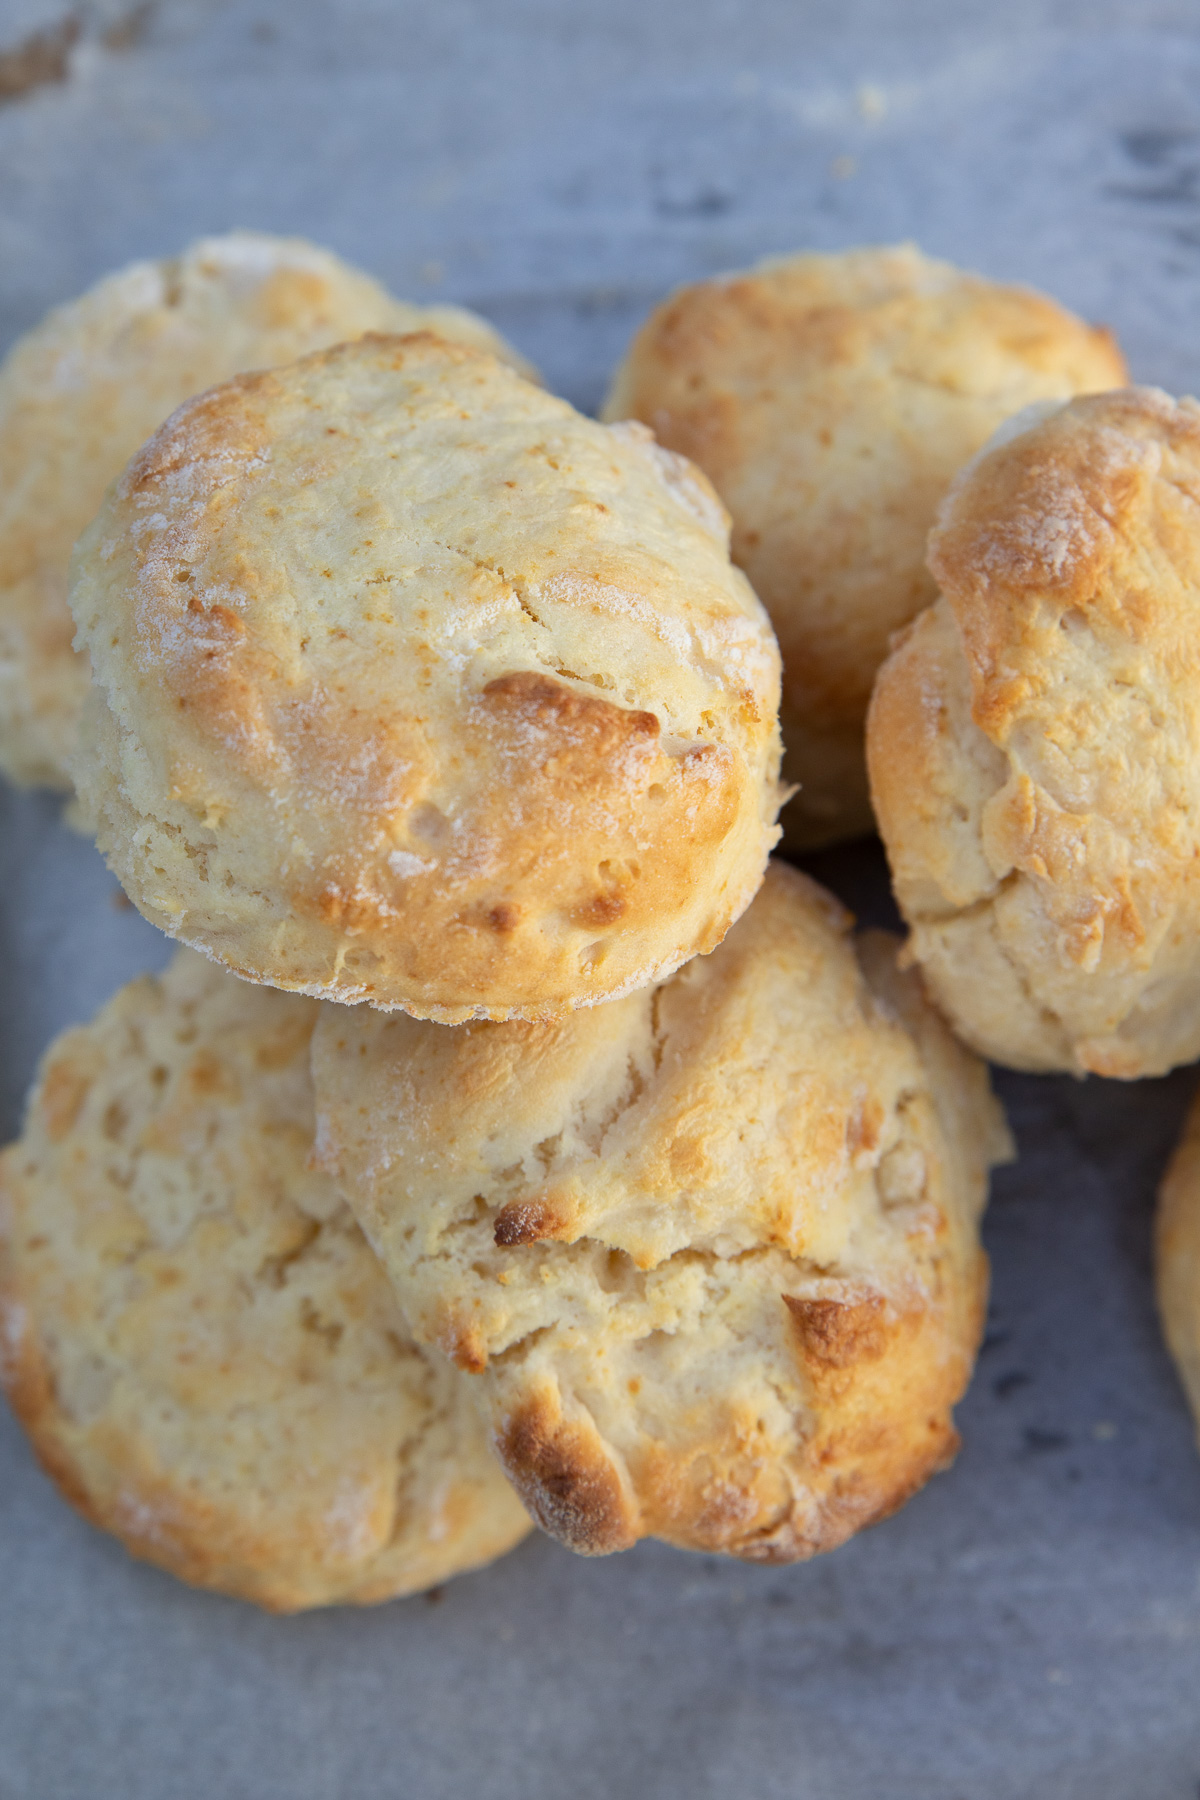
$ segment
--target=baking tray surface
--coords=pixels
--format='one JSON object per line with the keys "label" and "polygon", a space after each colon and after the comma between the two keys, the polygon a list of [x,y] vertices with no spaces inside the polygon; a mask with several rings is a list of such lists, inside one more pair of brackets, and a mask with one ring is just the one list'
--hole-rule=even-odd
{"label": "baking tray surface", "polygon": [[[1154,1318],[1148,1252],[1154,1189],[1196,1079],[1186,1071],[1138,1085],[1000,1076],[1022,1157],[997,1175],[985,1232],[995,1275],[987,1344],[958,1420],[965,1444],[957,1463],[893,1519],[810,1565],[766,1570],[644,1545],[622,1557],[586,1562],[537,1537],[495,1567],[410,1602],[280,1620],[192,1591],[131,1560],[57,1500],[7,1413],[0,1409],[0,1800],[321,1800],[350,1792],[407,1800],[732,1796],[756,1800],[1194,1800],[1200,1785],[1200,1457]],[[166,0],[151,8],[99,0],[83,7],[61,74],[0,95],[0,345],[111,267],[237,225],[312,235],[415,299],[454,299],[486,311],[575,403],[593,409],[631,329],[670,285],[774,251],[905,238],[998,278],[1031,281],[1119,331],[1136,376],[1184,393],[1200,388],[1200,19],[1189,4],[843,0],[661,0],[341,3]],[[62,826],[54,800],[0,790],[0,1127],[11,1136],[40,1050],[169,947],[126,906],[94,849]],[[810,864],[869,921],[890,916],[879,848],[865,843]],[[62,27],[66,9],[47,0],[0,0],[0,52]]]}

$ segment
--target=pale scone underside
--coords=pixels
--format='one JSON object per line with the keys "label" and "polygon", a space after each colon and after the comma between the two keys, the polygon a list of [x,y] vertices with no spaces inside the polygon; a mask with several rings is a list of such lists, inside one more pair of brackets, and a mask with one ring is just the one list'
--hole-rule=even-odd
{"label": "pale scone underside", "polygon": [[508,1550],[528,1524],[493,1458],[467,1382],[413,1343],[376,1261],[328,1178],[307,1166],[314,1124],[308,1054],[315,1004],[246,986],[184,951],[161,980],[146,978],[121,991],[90,1026],[66,1033],[48,1052],[22,1137],[0,1160],[0,1375],[44,1465],[78,1508],[140,1555],[189,1581],[283,1610],[338,1601],[374,1601],[428,1586]]}
{"label": "pale scone underside", "polygon": [[326,1008],[313,1042],[321,1159],[336,1175],[384,1260],[416,1335],[479,1374],[505,1465],[541,1525],[578,1551],[609,1552],[649,1533],[681,1546],[774,1561],[813,1554],[895,1508],[954,1452],[951,1410],[968,1377],[982,1317],[986,1269],[976,1233],[989,1164],[1004,1135],[982,1068],[958,1048],[894,963],[894,944],[868,940],[858,962],[841,908],[806,879],[776,865],[752,907],[713,956],[696,960],[665,985],[552,1027],[479,1024],[448,1033],[408,1020]]}
{"label": "pale scone underside", "polygon": [[1041,294],[987,281],[900,246],[772,259],[750,271],[685,287],[663,303],[640,330],[616,379],[603,416],[639,418],[706,471],[733,516],[733,553],[771,613],[783,652],[784,778],[800,788],[782,816],[788,843],[802,849],[872,829],[862,736],[873,675],[887,653],[889,636],[937,595],[924,561],[925,535],[951,477],[1005,419],[1031,402],[1116,387],[1128,376],[1110,333],[1088,326]]}

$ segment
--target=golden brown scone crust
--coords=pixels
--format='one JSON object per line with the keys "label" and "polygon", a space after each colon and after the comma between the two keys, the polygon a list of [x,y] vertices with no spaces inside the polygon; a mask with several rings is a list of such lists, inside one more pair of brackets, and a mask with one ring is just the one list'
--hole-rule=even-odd
{"label": "golden brown scone crust", "polygon": [[316,1003],[250,987],[183,951],[162,978],[132,982],[86,1027],[67,1032],[48,1051],[21,1139],[0,1155],[0,1379],[43,1464],[73,1504],[132,1551],[188,1581],[283,1611],[336,1602],[373,1602],[427,1587],[503,1553],[522,1537],[529,1521],[493,1459],[469,1382],[411,1341],[380,1268],[328,1178],[307,1166],[314,1124],[308,1054]]}
{"label": "golden brown scone crust", "polygon": [[964,471],[947,498],[930,539],[930,565],[945,595],[901,637],[878,678],[867,731],[873,793],[899,901],[932,994],[965,1040],[995,1061],[1033,1070],[1069,1070],[1125,1078],[1157,1074],[1200,1053],[1200,406],[1149,389],[1089,397],[1023,422]]}
{"label": "golden brown scone crust", "polygon": [[895,941],[878,933],[853,944],[847,914],[808,878],[775,863],[755,902],[719,948],[656,988],[555,1025],[473,1024],[451,1032],[402,1018],[326,1007],[313,1040],[319,1158],[337,1177],[387,1267],[418,1340],[439,1346],[486,1389],[500,1458],[539,1524],[578,1552],[612,1552],[649,1533],[682,1547],[781,1562],[828,1549],[898,1506],[955,1452],[951,1410],[969,1376],[983,1315],[987,1267],[977,1238],[988,1169],[1007,1141],[983,1068],[958,1046],[895,963]]}
{"label": "golden brown scone crust", "polygon": [[71,548],[128,459],[182,401],[244,370],[269,367],[370,331],[432,330],[518,360],[483,320],[457,307],[418,308],[396,301],[371,278],[305,241],[242,232],[198,241],[175,259],[135,264],[101,281],[83,296],[56,309],[14,346],[0,368],[0,769],[19,782],[70,788],[67,763],[87,687],[87,660],[71,651],[74,626],[66,603]]}
{"label": "golden brown scone crust", "polygon": [[1200,1431],[1200,1094],[1187,1115],[1184,1130],[1161,1184],[1155,1226],[1156,1289],[1164,1334]]}
{"label": "golden brown scone crust", "polygon": [[801,785],[782,817],[787,844],[800,850],[873,829],[862,744],[872,677],[887,652],[889,635],[936,597],[924,563],[925,536],[950,478],[1004,419],[1030,402],[1120,386],[1128,377],[1123,359],[1109,332],[1092,328],[1041,294],[984,280],[904,246],[774,259],[746,272],[679,289],[643,325],[615,382],[603,416],[634,417],[652,426],[662,443],[692,458],[707,473],[733,516],[733,559],[745,569],[775,623],[784,660],[782,717],[786,779]]}
{"label": "golden brown scone crust", "polygon": [[468,1017],[542,1017],[623,994],[713,947],[756,892],[778,827],[778,651],[765,614],[727,552],[727,522],[706,481],[637,426],[601,427],[485,354],[420,334],[369,338],[268,374],[237,380],[181,408],[128,468],[79,546],[71,601],[96,674],[76,778],[113,868],[151,922],[257,981],[456,1023]]}

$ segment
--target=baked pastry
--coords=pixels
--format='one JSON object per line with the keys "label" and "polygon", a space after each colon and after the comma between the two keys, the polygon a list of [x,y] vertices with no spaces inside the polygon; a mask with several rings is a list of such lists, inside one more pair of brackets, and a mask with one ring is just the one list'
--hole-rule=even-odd
{"label": "baked pastry", "polygon": [[87,684],[87,662],[72,652],[73,625],[67,605],[68,561],[74,541],[96,513],[108,483],[179,403],[243,370],[271,366],[372,330],[403,331],[427,328],[515,358],[485,322],[459,308],[406,306],[361,272],[302,240],[239,232],[197,242],[176,259],[137,263],[103,280],[81,297],[56,309],[15,345],[0,368],[0,769],[19,782],[70,788],[67,762]]}
{"label": "baked pastry", "polygon": [[578,1552],[618,1551],[648,1533],[681,1547],[780,1562],[826,1550],[895,1509],[956,1451],[951,1409],[968,1380],[984,1314],[986,1262],[977,1237],[988,1165],[1006,1150],[1006,1134],[983,1067],[957,1045],[895,961],[895,940],[878,933],[854,942],[841,906],[804,876],[776,863],[753,905],[712,956],[696,959],[661,986],[553,1025],[477,1023],[454,1031],[361,1009],[324,1008],[312,1045],[320,1162],[334,1174],[387,1268],[415,1335],[476,1375],[491,1408],[494,1439],[507,1472],[542,1527]]}
{"label": "baked pastry", "polygon": [[1194,1416],[1200,1427],[1200,1094],[1189,1109],[1181,1138],[1161,1183],[1155,1226],[1155,1270],[1158,1305],[1167,1345],[1178,1370]]}
{"label": "baked pastry", "polygon": [[327,1177],[307,1166],[314,1125],[308,1055],[316,1003],[250,987],[183,951],[161,979],[143,978],[122,989],[89,1026],[64,1033],[47,1054],[21,1139],[0,1155],[0,1378],[45,1467],[71,1502],[133,1552],[190,1581],[281,1611],[342,1601],[371,1602],[427,1587],[499,1555],[521,1539],[529,1522],[491,1455],[470,1382],[411,1342],[379,1266]]}
{"label": "baked pastry", "polygon": [[367,338],[264,375],[240,378],[182,407],[128,467],[77,552],[72,605],[95,672],[76,780],[114,871],[149,920],[255,981],[438,1019],[548,1015],[615,997],[712,948],[755,893],[778,828],[778,655],[767,617],[727,554],[727,522],[706,481],[637,426],[611,430],[581,416],[492,357],[428,334]]}
{"label": "baked pastry", "polygon": [[665,301],[641,328],[616,379],[603,416],[636,418],[652,426],[662,443],[691,457],[709,475],[733,517],[732,551],[771,613],[783,654],[784,776],[800,788],[782,816],[786,841],[797,850],[872,830],[863,752],[864,720],[874,674],[887,651],[889,635],[936,597],[923,560],[926,533],[950,478],[1006,417],[1033,401],[1119,386],[1128,376],[1115,340],[1034,291],[995,284],[903,246],[772,259],[750,271],[684,287]]}
{"label": "baked pastry", "polygon": [[1129,389],[1019,419],[954,483],[930,538],[929,561],[944,596],[902,636],[879,675],[867,730],[873,794],[899,902],[932,995],[965,1040],[994,1060],[1020,1068],[1136,1078],[1200,1057],[1200,409],[1150,389]]}

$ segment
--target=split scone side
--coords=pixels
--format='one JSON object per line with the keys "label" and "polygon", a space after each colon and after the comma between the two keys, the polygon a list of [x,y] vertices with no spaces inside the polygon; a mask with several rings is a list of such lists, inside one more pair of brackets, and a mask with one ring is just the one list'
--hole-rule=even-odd
{"label": "split scone side", "polygon": [[518,360],[486,322],[458,307],[414,307],[395,300],[371,278],[304,240],[240,232],[199,240],[176,258],[137,263],[104,279],[82,296],[55,309],[13,346],[0,369],[0,769],[16,782],[70,789],[68,761],[88,685],[87,659],[72,650],[74,627],[67,604],[68,564],[74,542],[99,509],[105,490],[135,452],[182,401],[242,371],[270,367],[371,331],[432,330]]}
{"label": "split scone side", "polygon": [[778,651],[766,615],[727,552],[727,520],[705,479],[637,426],[601,427],[489,356],[428,334],[367,338],[266,374],[240,378],[180,408],[117,482],[77,550],[71,602],[95,672],[76,775],[81,799],[125,891],[154,924],[258,982],[438,1019],[545,1017],[619,996],[713,947],[756,892],[778,828]]}
{"label": "split scone side", "polygon": [[576,1551],[603,1554],[651,1534],[681,1547],[780,1562],[826,1550],[900,1506],[957,1448],[950,1411],[967,1384],[984,1316],[986,1263],[977,1234],[989,1167],[1008,1143],[983,1067],[957,1045],[895,960],[895,941],[879,933],[854,942],[841,906],[808,879],[776,863],[753,905],[712,956],[695,959],[665,984],[554,1025],[474,1023],[452,1031],[363,1009],[325,1008],[313,1040],[319,1161],[335,1175],[389,1272],[416,1336],[474,1373],[488,1400],[500,1459],[540,1525]]}
{"label": "split scone side", "polygon": [[141,1556],[187,1581],[283,1611],[337,1602],[373,1602],[428,1587],[504,1553],[524,1535],[529,1521],[492,1456],[469,1381],[413,1344],[382,1271],[327,1177],[309,1167],[314,1112],[308,1060],[316,1003],[247,986],[184,950],[163,977],[131,982],[85,1027],[66,1032],[48,1051],[21,1139],[0,1155],[0,1379],[45,1468],[81,1512]]}
{"label": "split scone side", "polygon": [[1155,1225],[1155,1271],[1158,1306],[1166,1342],[1181,1379],[1197,1425],[1200,1430],[1200,1094],[1189,1109],[1182,1134],[1161,1183]]}
{"label": "split scone side", "polygon": [[875,804],[902,912],[932,995],[963,1038],[984,1055],[1009,1066],[1130,1078],[1158,1074],[1200,1053],[1200,406],[1150,389],[1128,389],[1019,419],[957,479],[940,512],[928,556],[944,596],[899,639],[877,682],[867,731]]}
{"label": "split scone side", "polygon": [[1033,401],[1116,387],[1128,378],[1114,339],[1035,291],[990,282],[903,246],[774,258],[748,271],[687,286],[666,299],[636,335],[604,409],[606,418],[636,417],[706,471],[733,517],[732,553],[771,613],[783,654],[784,776],[800,788],[781,818],[790,848],[812,847],[873,829],[863,749],[864,722],[874,674],[887,652],[889,636],[937,596],[924,562],[925,537],[948,482],[1005,418]]}

